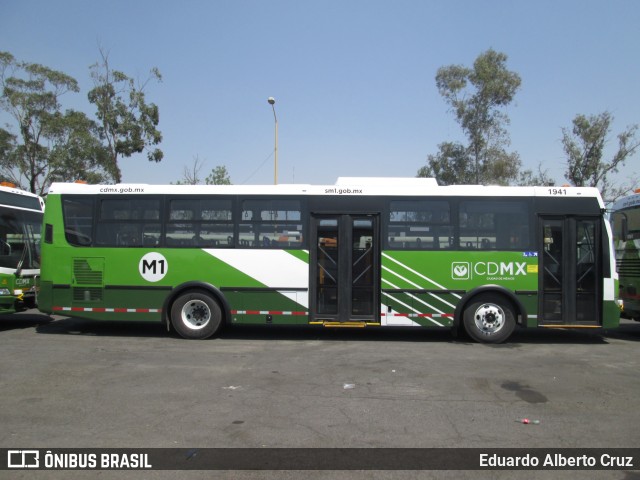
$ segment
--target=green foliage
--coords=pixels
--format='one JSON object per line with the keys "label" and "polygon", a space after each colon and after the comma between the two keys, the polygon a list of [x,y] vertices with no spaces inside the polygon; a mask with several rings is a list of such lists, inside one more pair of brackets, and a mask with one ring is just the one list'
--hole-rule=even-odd
{"label": "green foliage", "polygon": [[101,50],[102,62],[91,65],[91,76],[94,82],[94,87],[88,94],[89,101],[96,106],[98,119],[100,123],[101,132],[109,150],[111,163],[110,170],[113,174],[116,182],[121,182],[121,173],[118,163],[118,156],[129,157],[136,153],[140,153],[146,150],[149,161],[160,162],[163,157],[163,152],[157,148],[151,148],[162,142],[162,133],[156,128],[159,122],[159,108],[153,103],[147,103],[145,95],[145,88],[149,81],[154,80],[160,82],[162,78],[158,68],[153,68],[150,72],[150,76],[144,83],[138,84],[124,73],[112,69],[108,60],[108,54]]}
{"label": "green foliage", "polygon": [[13,155],[17,147],[16,140],[16,136],[4,129],[0,128],[0,181],[11,181],[11,177],[7,176],[7,171],[15,162]]}
{"label": "green foliage", "polygon": [[516,184],[520,186],[553,186],[556,182],[549,175],[547,170],[542,170],[541,163],[538,166],[538,173],[536,174],[531,170],[528,169],[520,172],[518,180]]}
{"label": "green foliage", "polygon": [[[183,178],[175,183],[177,185],[196,185],[201,184],[200,172],[202,169],[203,165],[198,155],[194,156],[192,167],[185,166],[183,172]],[[207,185],[231,185],[231,181],[225,166],[216,166],[206,178],[204,182]]]}
{"label": "green foliage", "polygon": [[439,150],[437,154],[428,156],[427,166],[421,168],[418,172],[418,177],[432,177],[437,179],[439,185],[467,184],[471,184],[475,183],[475,169],[468,148],[459,143],[444,142],[438,146]]}
{"label": "green foliage", "polygon": [[92,184],[110,182],[114,177],[114,172],[110,170],[109,153],[101,142],[99,129],[96,123],[88,118],[84,113],[68,110],[64,115],[60,114],[57,122],[53,126],[53,130],[49,133],[52,140],[52,145],[50,157],[50,172],[47,180],[60,182],[82,180]]}
{"label": "green foliage", "polygon": [[231,181],[229,175],[225,166],[218,166],[211,170],[209,177],[208,175],[205,181],[205,184],[210,185],[231,185]]}
{"label": "green foliage", "polygon": [[[70,110],[63,114],[61,110],[60,97],[69,92],[79,92],[77,80],[67,75],[41,65],[17,61],[9,52],[0,52],[0,85],[2,92],[0,99],[0,108],[8,113],[13,120],[16,134],[4,129],[0,131],[0,176],[34,193],[43,194],[52,181],[70,180],[70,171],[76,172],[75,178],[109,178],[109,174],[103,170],[104,153],[94,124],[88,120],[84,114]],[[73,155],[73,165],[62,165],[70,160]]]}
{"label": "green foliage", "polygon": [[599,188],[603,197],[608,200],[613,200],[631,190],[637,181],[621,186],[615,186],[610,183],[609,175],[618,172],[619,167],[624,165],[626,159],[633,155],[638,149],[640,142],[637,138],[638,125],[629,126],[621,133],[617,135],[618,141],[618,147],[609,160],[604,160],[605,149],[613,120],[612,114],[606,111],[598,115],[587,116],[579,114],[573,119],[573,126],[571,130],[563,128],[563,137],[562,142],[567,158],[567,169],[565,173],[565,178],[577,186],[590,186]]}
{"label": "green foliage", "polygon": [[507,56],[491,49],[478,56],[472,68],[456,65],[441,67],[436,74],[436,84],[440,94],[450,106],[468,141],[468,145],[445,143],[439,145],[440,153],[428,156],[428,166],[419,170],[418,175],[433,174],[440,184],[463,184],[467,183],[488,184],[508,184],[517,178],[521,164],[518,153],[507,153],[505,148],[510,142],[505,126],[509,124],[509,118],[503,111],[512,101],[522,82],[518,74],[507,70],[506,65]]}

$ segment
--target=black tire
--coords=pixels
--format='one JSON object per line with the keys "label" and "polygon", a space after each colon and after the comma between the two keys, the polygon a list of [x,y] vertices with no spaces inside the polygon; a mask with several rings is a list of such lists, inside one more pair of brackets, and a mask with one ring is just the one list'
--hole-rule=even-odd
{"label": "black tire", "polygon": [[514,310],[512,305],[504,296],[496,294],[483,294],[471,300],[467,305],[463,314],[463,321],[465,330],[471,338],[481,343],[499,343],[503,342],[510,336],[514,329],[516,324]]}
{"label": "black tire", "polygon": [[205,339],[216,333],[222,324],[222,311],[220,306],[217,301],[208,294],[201,291],[190,291],[180,295],[174,302],[171,308],[170,320],[173,327],[179,335],[186,339]]}

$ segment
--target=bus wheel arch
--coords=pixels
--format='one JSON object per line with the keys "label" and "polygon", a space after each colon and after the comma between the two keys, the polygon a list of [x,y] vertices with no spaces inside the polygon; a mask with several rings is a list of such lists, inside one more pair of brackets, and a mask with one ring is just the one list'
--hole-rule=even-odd
{"label": "bus wheel arch", "polygon": [[508,339],[519,322],[518,319],[526,319],[526,312],[522,304],[510,290],[497,285],[486,285],[467,292],[458,304],[454,318],[454,330],[458,331],[463,330],[474,340],[483,343],[501,343]]}
{"label": "bus wheel arch", "polygon": [[169,331],[172,327],[181,337],[189,339],[205,339],[217,333],[225,324],[230,315],[229,306],[223,294],[216,288],[209,284],[201,282],[189,282],[174,288],[165,301],[163,311],[166,312],[165,317],[166,325]]}

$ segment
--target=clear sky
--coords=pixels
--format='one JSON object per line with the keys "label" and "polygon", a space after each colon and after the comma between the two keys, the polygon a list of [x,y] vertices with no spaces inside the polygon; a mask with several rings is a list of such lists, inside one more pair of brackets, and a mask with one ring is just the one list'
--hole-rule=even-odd
{"label": "clear sky", "polygon": [[[144,154],[121,160],[124,182],[175,183],[197,155],[204,164],[203,177],[218,164],[226,166],[234,184],[273,184],[274,117],[266,98],[275,96],[279,130],[279,183],[331,184],[339,176],[414,176],[442,141],[463,140],[460,128],[437,91],[434,78],[438,67],[453,64],[471,65],[478,55],[490,48],[508,55],[507,67],[522,76],[522,86],[509,110],[511,149],[519,152],[525,168],[537,169],[539,162],[558,181],[563,183],[562,127],[570,127],[575,114],[598,114],[608,109],[614,116],[613,134],[640,121],[640,0],[314,0],[99,0],[0,0],[0,50],[9,51],[19,60],[42,64],[73,76],[80,82],[81,92],[64,96],[63,106],[94,113],[85,96],[92,86],[88,67],[99,60],[99,45],[108,52],[112,67],[134,77],[146,78],[151,67],[159,68],[164,82],[148,86],[147,99],[159,105],[164,157],[160,164],[150,163]],[[638,155],[628,162],[624,174],[640,173]]]}

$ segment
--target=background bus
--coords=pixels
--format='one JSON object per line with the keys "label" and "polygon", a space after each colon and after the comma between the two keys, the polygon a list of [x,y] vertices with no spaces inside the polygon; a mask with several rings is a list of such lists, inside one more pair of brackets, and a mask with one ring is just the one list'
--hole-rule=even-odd
{"label": "background bus", "polygon": [[52,184],[45,211],[40,309],[47,312],[97,319],[164,321],[185,338],[207,338],[223,324],[279,324],[345,327],[422,326],[466,330],[474,339],[484,342],[503,342],[516,327],[602,328],[618,326],[619,312],[614,300],[617,284],[609,224],[603,220],[604,206],[596,188],[437,186],[434,179],[350,179],[328,186],[294,185],[260,186],[184,186]]}
{"label": "background bus", "polygon": [[9,184],[1,184],[0,189],[0,313],[11,313],[36,306],[36,283],[40,270],[40,236],[43,212],[43,200],[36,195],[15,188]]}
{"label": "background bus", "polygon": [[619,276],[619,294],[623,308],[622,313],[625,317],[640,321],[640,189],[633,194],[616,201],[611,209],[614,241],[616,256],[617,269]]}

